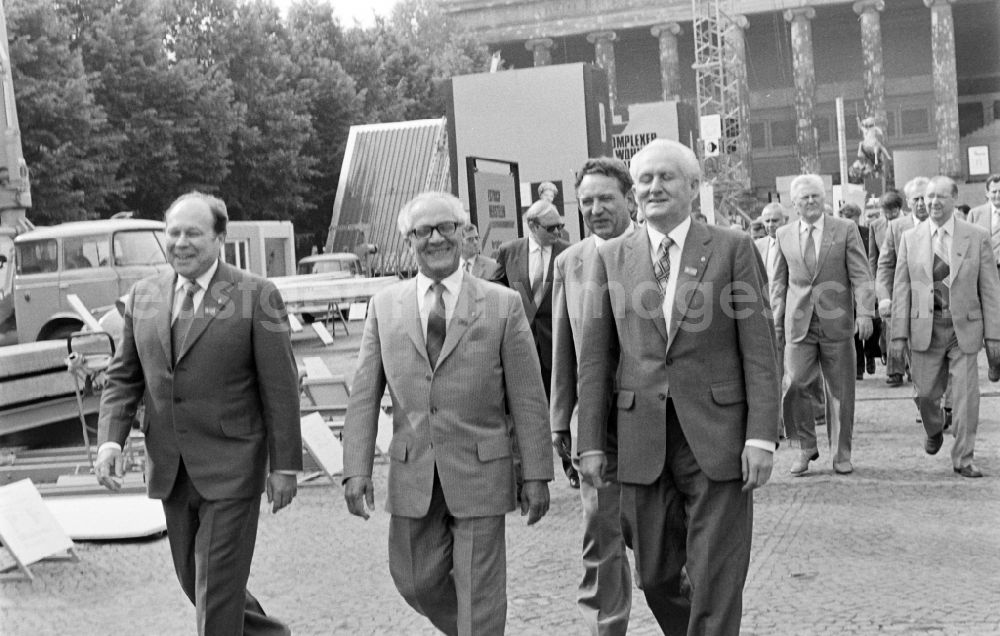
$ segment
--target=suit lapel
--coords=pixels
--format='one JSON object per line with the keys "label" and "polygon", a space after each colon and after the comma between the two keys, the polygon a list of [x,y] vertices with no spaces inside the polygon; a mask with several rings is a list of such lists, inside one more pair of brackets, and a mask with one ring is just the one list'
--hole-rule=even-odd
{"label": "suit lapel", "polygon": [[956,218],[951,259],[953,267],[950,272],[950,281],[953,283],[956,279],[958,273],[964,263],[969,252],[970,242],[970,236]]}
{"label": "suit lapel", "polygon": [[920,270],[928,282],[933,281],[932,266],[933,268],[933,252],[932,239],[930,229],[930,221],[914,230],[914,241],[915,249],[914,260],[919,266]]}
{"label": "suit lapel", "polygon": [[231,302],[230,295],[234,286],[234,281],[225,264],[220,261],[216,272],[203,296],[201,308],[195,315],[183,344],[183,348],[177,357],[178,361],[187,354],[212,322],[221,309]]}
{"label": "suit lapel", "polygon": [[174,290],[176,278],[175,273],[171,270],[169,274],[162,277],[159,282],[160,292],[159,296],[154,303],[154,316],[156,331],[168,364],[173,364],[173,359],[171,335],[172,310],[174,303]]}
{"label": "suit lapel", "polygon": [[839,231],[839,228],[831,222],[829,218],[824,220],[824,227],[823,236],[817,261],[816,270],[813,275],[813,280],[815,280],[825,261],[831,250],[831,247],[834,241],[834,234]]}
{"label": "suit lapel", "polygon": [[687,312],[692,297],[703,276],[711,255],[711,236],[705,227],[692,221],[680,260],[680,269],[677,273],[677,282],[671,317],[671,323],[668,341],[668,348],[674,340],[680,324]]}
{"label": "suit lapel", "polygon": [[445,340],[438,359],[439,367],[455,348],[468,329],[471,323],[476,320],[481,311],[480,305],[483,297],[479,284],[466,275],[463,280],[452,319],[448,322]]}
{"label": "suit lapel", "polygon": [[421,322],[417,301],[417,288],[415,277],[410,284],[404,286],[401,292],[396,299],[396,314],[400,319],[415,348],[429,367],[429,361],[426,350],[426,341]]}
{"label": "suit lapel", "polygon": [[508,268],[508,278],[511,271],[515,272],[516,278],[508,280],[510,287],[520,292],[526,312],[529,316],[529,323],[533,318],[536,308],[531,290],[529,265],[530,259],[528,238],[522,240],[517,242],[513,257],[513,263],[514,267]]}
{"label": "suit lapel", "polygon": [[633,288],[637,288],[643,291],[639,296],[642,303],[643,317],[650,316],[656,328],[665,342],[668,342],[666,324],[662,311],[662,297],[658,294],[645,293],[645,289],[658,290],[652,263],[648,233],[644,231],[638,231],[625,242],[625,270],[628,278],[625,282]]}

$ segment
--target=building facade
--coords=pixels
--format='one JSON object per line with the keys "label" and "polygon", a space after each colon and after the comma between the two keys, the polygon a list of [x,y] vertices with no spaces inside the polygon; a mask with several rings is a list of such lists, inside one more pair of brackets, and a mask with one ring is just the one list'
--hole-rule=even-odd
{"label": "building facade", "polygon": [[[748,88],[751,183],[758,200],[774,196],[776,178],[812,170],[831,175],[839,183],[840,161],[835,99],[844,98],[847,147],[852,160],[862,136],[860,120],[870,116],[885,133],[885,144],[894,155],[897,186],[915,174],[947,174],[962,182],[983,181],[983,155],[988,152],[988,171],[1000,172],[1000,1],[988,0],[694,0],[701,5],[719,5],[737,26],[736,37],[742,41],[734,72],[744,77]],[[629,105],[667,99],[696,103],[695,42],[692,34],[695,5],[689,0],[442,0],[442,7],[457,24],[477,34],[513,68],[588,61],[604,68],[609,78],[609,97],[617,123],[627,120]],[[983,200],[966,200],[974,206]]]}

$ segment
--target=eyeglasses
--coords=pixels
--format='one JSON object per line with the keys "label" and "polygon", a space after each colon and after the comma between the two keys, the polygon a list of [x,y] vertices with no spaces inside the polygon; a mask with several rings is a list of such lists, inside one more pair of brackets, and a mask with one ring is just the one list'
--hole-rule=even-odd
{"label": "eyeglasses", "polygon": [[455,222],[443,222],[433,226],[429,225],[423,225],[413,228],[409,233],[414,237],[420,239],[425,239],[430,237],[435,229],[441,237],[451,237],[456,231],[459,224]]}
{"label": "eyeglasses", "polygon": [[564,223],[559,223],[547,226],[540,224],[535,223],[537,226],[551,233],[557,233],[562,231],[564,227]]}

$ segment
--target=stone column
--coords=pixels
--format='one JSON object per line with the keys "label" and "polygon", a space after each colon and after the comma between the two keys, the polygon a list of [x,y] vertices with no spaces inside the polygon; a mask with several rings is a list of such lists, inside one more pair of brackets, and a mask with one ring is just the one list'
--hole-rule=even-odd
{"label": "stone column", "polygon": [[815,105],[815,78],[811,23],[816,14],[813,7],[802,7],[784,11],[784,17],[791,25],[791,40],[795,95],[795,106],[797,125],[797,143],[801,173],[819,173],[820,169],[816,133],[813,120]]}
{"label": "stone column", "polygon": [[537,67],[550,65],[552,61],[551,52],[554,43],[552,39],[548,38],[539,38],[535,39],[530,39],[525,42],[526,49],[534,53],[534,66]]}
{"label": "stone column", "polygon": [[961,175],[962,164],[960,155],[957,92],[957,75],[955,51],[954,25],[951,5],[955,0],[924,0],[925,5],[932,10],[932,33],[933,81],[935,104],[935,122],[939,168],[940,173],[954,178]]}
{"label": "stone column", "polygon": [[677,37],[682,34],[682,27],[677,22],[670,22],[653,26],[650,33],[658,39],[659,45],[661,80],[661,94],[664,101],[679,98],[681,91],[680,70]]}
{"label": "stone column", "polygon": [[854,11],[860,16],[861,30],[863,67],[865,116],[873,117],[877,126],[888,135],[885,105],[885,78],[883,64],[882,43],[879,13],[884,10],[885,4],[884,0],[861,0],[853,4]]}
{"label": "stone column", "polygon": [[600,31],[587,34],[587,41],[595,45],[595,61],[598,66],[605,70],[608,82],[609,106],[613,117],[618,114],[617,81],[614,46],[613,42],[617,39],[616,33],[612,31]]}

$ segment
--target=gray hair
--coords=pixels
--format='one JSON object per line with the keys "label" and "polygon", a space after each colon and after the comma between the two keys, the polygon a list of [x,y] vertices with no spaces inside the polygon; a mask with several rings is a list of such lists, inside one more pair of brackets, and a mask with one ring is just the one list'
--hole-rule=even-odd
{"label": "gray hair", "polygon": [[455,221],[463,227],[471,221],[460,199],[447,192],[430,191],[419,194],[404,204],[397,218],[397,229],[404,236],[408,235],[413,228],[415,210],[420,204],[430,202],[439,202],[451,212]]}
{"label": "gray hair", "polygon": [[796,198],[796,191],[801,188],[807,185],[812,185],[819,189],[825,199],[825,185],[822,179],[819,175],[806,173],[796,176],[792,181],[789,188],[791,196],[793,200]]}
{"label": "gray hair", "polygon": [[220,198],[194,190],[178,197],[170,204],[164,214],[164,222],[172,210],[180,204],[190,200],[196,200],[202,202],[207,206],[213,217],[213,230],[217,235],[226,233],[228,218],[228,214],[226,204]]}
{"label": "gray hair", "polygon": [[912,198],[913,193],[922,193],[924,192],[929,181],[929,179],[923,176],[919,176],[913,178],[905,184],[903,189],[907,199]]}
{"label": "gray hair", "polygon": [[644,153],[658,149],[666,150],[680,155],[680,161],[684,176],[691,180],[701,180],[701,168],[697,157],[693,151],[682,143],[670,139],[657,138],[648,143],[633,156],[630,165],[630,172],[634,182],[637,178],[636,169],[637,161]]}
{"label": "gray hair", "polygon": [[549,211],[550,209],[558,215],[558,210],[552,202],[542,199],[540,199],[532,204],[523,215],[523,220],[525,223],[534,221]]}
{"label": "gray hair", "polygon": [[928,182],[927,187],[930,187],[939,183],[950,184],[951,196],[954,197],[958,195],[958,188],[956,182],[950,177],[943,175],[939,175],[931,178]]}

